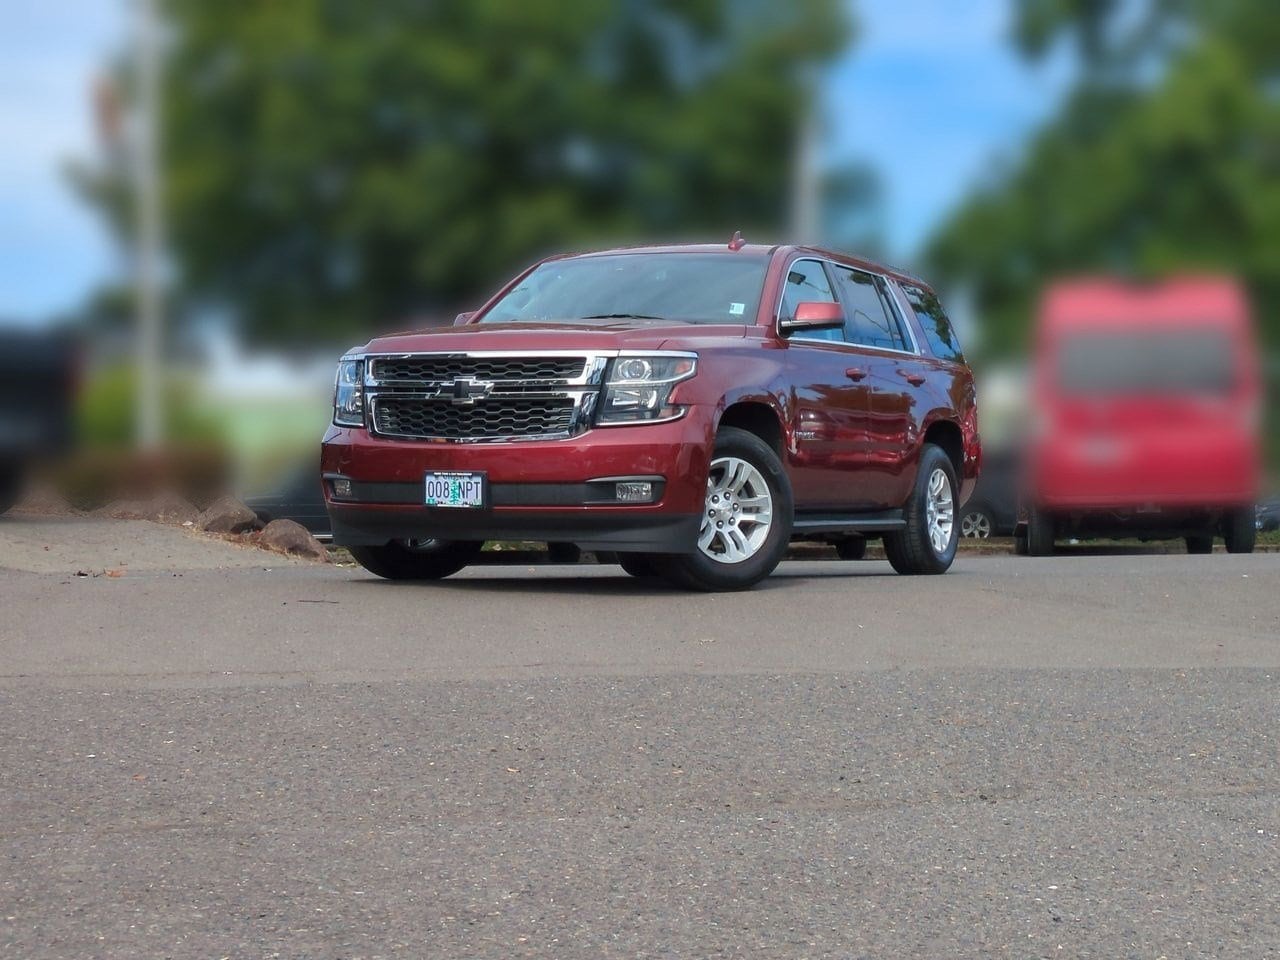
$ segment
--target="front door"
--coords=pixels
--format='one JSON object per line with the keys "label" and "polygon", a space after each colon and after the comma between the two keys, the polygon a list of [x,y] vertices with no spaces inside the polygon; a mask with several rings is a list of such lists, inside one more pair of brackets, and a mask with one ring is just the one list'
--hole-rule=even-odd
{"label": "front door", "polygon": [[[793,388],[792,421],[793,448],[789,455],[797,511],[846,511],[874,506],[861,484],[867,467],[870,368],[863,352],[847,342],[845,329],[834,328],[829,330],[797,331],[788,336],[787,367]],[[792,319],[800,302],[835,302],[835,297],[826,266],[819,260],[801,259],[790,264],[779,311],[780,320]]]}
{"label": "front door", "polygon": [[868,407],[865,438],[866,452],[858,484],[868,500],[878,508],[900,507],[909,495],[914,478],[918,428],[925,402],[926,363],[922,361],[890,298],[890,293],[882,278],[856,268],[830,264],[835,289],[846,312],[846,338],[862,351],[867,372],[865,394]]}

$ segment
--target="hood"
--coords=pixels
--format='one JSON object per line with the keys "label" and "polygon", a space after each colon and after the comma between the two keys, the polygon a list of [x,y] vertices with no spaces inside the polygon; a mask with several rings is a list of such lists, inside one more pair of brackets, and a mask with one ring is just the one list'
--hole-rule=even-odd
{"label": "hood", "polygon": [[695,324],[637,320],[611,320],[582,322],[524,322],[476,324],[388,335],[371,340],[362,352],[377,353],[559,350],[603,351],[660,349],[675,342],[683,344],[707,340],[745,337],[748,329],[744,324]]}

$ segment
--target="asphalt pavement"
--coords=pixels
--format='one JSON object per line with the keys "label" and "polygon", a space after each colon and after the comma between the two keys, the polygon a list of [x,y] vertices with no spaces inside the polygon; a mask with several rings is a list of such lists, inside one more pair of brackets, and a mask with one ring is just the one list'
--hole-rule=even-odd
{"label": "asphalt pavement", "polygon": [[1099,957],[1280,957],[1280,555],[965,557],[945,577],[898,578],[884,562],[790,562],[750,594],[694,596],[626,577],[617,566],[486,567],[431,585],[382,583],[355,568],[302,563],[148,524],[6,519],[0,531],[0,957]]}

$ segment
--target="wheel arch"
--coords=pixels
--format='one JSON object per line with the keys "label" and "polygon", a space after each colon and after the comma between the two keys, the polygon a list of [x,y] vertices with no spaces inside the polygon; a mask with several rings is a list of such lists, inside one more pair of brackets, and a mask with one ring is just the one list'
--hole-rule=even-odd
{"label": "wheel arch", "polygon": [[780,459],[785,461],[785,431],[781,414],[774,404],[761,397],[744,397],[727,403],[717,421],[716,430],[725,427],[734,427],[752,433],[768,445]]}
{"label": "wheel arch", "polygon": [[960,426],[950,419],[938,418],[929,423],[924,432],[922,439],[922,443],[931,443],[939,447],[946,453],[954,468],[957,480],[964,480],[965,452],[964,434]]}

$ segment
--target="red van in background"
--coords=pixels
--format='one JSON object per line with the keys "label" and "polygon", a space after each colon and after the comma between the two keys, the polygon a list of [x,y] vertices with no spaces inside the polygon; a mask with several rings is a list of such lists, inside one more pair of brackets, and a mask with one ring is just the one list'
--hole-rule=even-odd
{"label": "red van in background", "polygon": [[1261,376],[1247,298],[1238,284],[1227,278],[1178,278],[1152,286],[1104,280],[1062,282],[1049,289],[1042,302],[1032,359],[1033,430],[1025,466],[1017,541],[1018,551],[1040,556],[1052,552],[1055,539],[1070,537],[1185,538],[1189,553],[1211,553],[1215,536],[1222,535],[1229,553],[1253,551],[1260,462]]}

